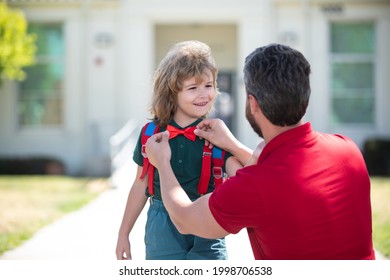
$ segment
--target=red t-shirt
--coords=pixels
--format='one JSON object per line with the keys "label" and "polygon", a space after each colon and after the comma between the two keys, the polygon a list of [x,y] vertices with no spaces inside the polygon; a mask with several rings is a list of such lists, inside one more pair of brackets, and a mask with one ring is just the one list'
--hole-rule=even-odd
{"label": "red t-shirt", "polygon": [[348,138],[338,135],[321,134],[313,131],[309,122],[305,124],[285,132],[271,140],[264,148],[256,165],[246,167],[240,170],[211,195],[209,203],[210,210],[218,223],[228,232],[237,233],[243,228],[247,228],[255,259],[375,259],[372,243],[372,233],[370,191],[370,182],[364,160],[358,147]]}

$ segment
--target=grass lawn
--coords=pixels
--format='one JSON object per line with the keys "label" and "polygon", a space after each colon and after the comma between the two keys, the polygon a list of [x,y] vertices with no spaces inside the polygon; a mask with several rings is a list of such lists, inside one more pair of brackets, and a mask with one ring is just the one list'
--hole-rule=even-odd
{"label": "grass lawn", "polygon": [[[31,237],[34,233],[42,227],[54,221],[65,214],[78,209],[86,204],[95,198],[102,192],[108,188],[109,184],[106,179],[93,180],[86,178],[56,177],[44,176],[0,176],[0,255],[6,251],[12,249]],[[373,231],[374,247],[382,253],[386,258],[390,258],[390,178],[371,177],[371,194],[373,221]]]}
{"label": "grass lawn", "polygon": [[374,247],[382,253],[386,258],[390,258],[390,177],[385,178],[377,177],[371,177],[371,198],[372,206],[373,228],[373,237]]}
{"label": "grass lawn", "polygon": [[0,176],[0,255],[9,250],[18,246],[24,241],[28,239],[39,229],[64,215],[80,208],[95,198],[108,187],[108,183],[106,179],[93,180],[86,178],[76,178],[61,176]]}

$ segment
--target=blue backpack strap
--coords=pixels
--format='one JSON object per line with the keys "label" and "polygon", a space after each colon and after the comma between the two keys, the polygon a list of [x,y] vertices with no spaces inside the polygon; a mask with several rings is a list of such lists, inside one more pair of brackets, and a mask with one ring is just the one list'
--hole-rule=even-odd
{"label": "blue backpack strap", "polygon": [[154,122],[150,122],[145,125],[145,135],[149,137],[152,136],[155,132],[157,126]]}
{"label": "blue backpack strap", "polygon": [[223,168],[222,168],[224,165],[225,151],[217,147],[213,147],[212,153],[213,163],[212,173],[214,178],[215,188],[219,187],[223,182],[224,180],[224,175]]}

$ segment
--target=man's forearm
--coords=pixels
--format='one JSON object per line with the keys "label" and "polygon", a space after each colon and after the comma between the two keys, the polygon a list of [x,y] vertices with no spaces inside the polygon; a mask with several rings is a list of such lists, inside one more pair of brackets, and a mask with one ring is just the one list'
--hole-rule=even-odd
{"label": "man's forearm", "polygon": [[244,166],[245,166],[250,158],[251,158],[253,151],[237,140],[226,150],[229,152],[235,157],[236,157],[239,162]]}
{"label": "man's forearm", "polygon": [[207,194],[192,202],[179,184],[174,174],[170,165],[166,164],[164,167],[159,169],[162,198],[165,206],[173,223],[181,234],[193,234],[205,238],[213,239],[214,238],[220,238],[225,236],[229,233],[219,225],[211,213],[208,205],[210,194]]}

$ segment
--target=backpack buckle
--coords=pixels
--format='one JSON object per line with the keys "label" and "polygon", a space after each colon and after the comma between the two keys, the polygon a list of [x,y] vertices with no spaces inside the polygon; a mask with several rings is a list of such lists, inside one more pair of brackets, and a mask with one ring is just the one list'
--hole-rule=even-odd
{"label": "backpack buckle", "polygon": [[144,158],[148,158],[146,151],[146,145],[142,145],[141,152],[141,153]]}
{"label": "backpack buckle", "polygon": [[223,172],[222,167],[213,167],[213,175],[215,179],[221,179],[223,176]]}
{"label": "backpack buckle", "polygon": [[211,157],[212,155],[212,153],[210,152],[203,152],[203,157],[206,156],[207,156]]}

